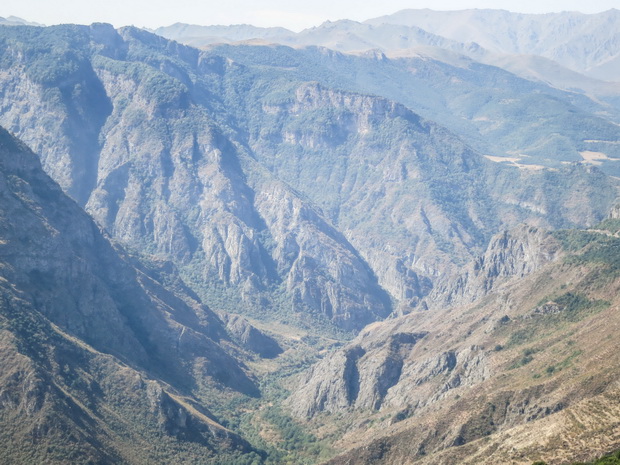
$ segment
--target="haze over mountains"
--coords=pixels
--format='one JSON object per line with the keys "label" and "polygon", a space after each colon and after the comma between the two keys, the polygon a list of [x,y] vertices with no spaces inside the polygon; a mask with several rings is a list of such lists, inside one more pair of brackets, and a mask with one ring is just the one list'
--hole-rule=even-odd
{"label": "haze over mountains", "polygon": [[617,81],[620,44],[618,35],[620,20],[620,11],[615,9],[596,14],[584,14],[576,12],[550,13],[542,15],[514,13],[503,10],[471,10],[449,11],[417,10],[411,9],[368,20],[362,23],[349,20],[326,22],[319,26],[296,33],[280,28],[257,28],[249,26],[199,26],[179,24],[159,28],[155,32],[166,37],[199,46],[224,41],[240,41],[252,39],[262,39],[293,46],[320,45],[342,51],[365,50],[376,48],[385,51],[391,51],[419,46],[431,46],[458,52],[484,61],[490,59],[487,55],[535,55],[550,59],[569,69],[596,79]]}
{"label": "haze over mountains", "polygon": [[[606,169],[616,171],[616,163],[608,161],[615,156],[614,138],[609,134],[593,139],[580,138],[579,147],[569,148],[573,143],[566,141],[562,121],[552,132],[553,120],[575,110],[557,108],[558,101],[546,101],[543,94],[557,96],[548,86],[569,92],[562,97],[577,106],[586,105],[588,112],[618,122],[616,110],[620,87],[613,64],[620,50],[617,38],[619,15],[617,9],[593,15],[566,13],[540,15],[526,15],[497,10],[466,10],[454,12],[434,12],[430,10],[405,10],[393,15],[369,20],[363,23],[347,20],[330,22],[296,33],[277,28],[257,28],[249,26],[195,26],[180,24],[156,29],[157,34],[192,45],[206,47],[221,43],[237,43],[254,39],[295,47],[300,53],[313,55],[312,45],[377,59],[368,74],[347,55],[341,57],[325,54],[333,60],[349,61],[348,66],[358,70],[355,74],[345,73],[346,84],[337,82],[337,78],[319,75],[321,67],[298,65],[306,77],[318,80],[331,79],[330,84],[343,85],[384,96],[402,102],[422,115],[447,126],[484,154],[507,157],[509,162],[555,166],[558,162],[585,159],[606,165]],[[551,124],[542,140],[531,140],[531,136],[520,137],[521,128],[501,126],[513,120],[516,115],[520,125],[545,119]],[[481,68],[481,63],[502,68],[512,73],[504,74],[491,68]],[[537,158],[537,152],[547,154],[545,161]],[[494,98],[489,98],[489,89],[497,89]],[[413,85],[421,92],[409,92]],[[282,65],[287,73],[291,66]],[[319,58],[324,67],[326,58]],[[519,81],[516,75],[528,81]]]}
{"label": "haze over mountains", "polygon": [[109,25],[0,26],[0,126],[0,195],[0,260],[2,355],[8,369],[0,379],[0,420],[4,442],[14,444],[0,458],[15,463],[218,463],[222,464],[341,463],[564,463],[620,448],[616,322],[618,314],[618,177],[620,173],[620,107],[615,83],[596,80],[614,68],[617,10],[599,14],[518,15],[494,10],[439,12],[409,10],[363,23],[341,20],[295,34],[282,28],[173,26],[152,33],[132,27],[116,29]]}
{"label": "haze over mountains", "polygon": [[6,18],[4,18],[0,17],[0,25],[11,26],[23,25],[38,26],[44,26],[41,24],[27,21],[21,18],[14,16],[10,16]]}

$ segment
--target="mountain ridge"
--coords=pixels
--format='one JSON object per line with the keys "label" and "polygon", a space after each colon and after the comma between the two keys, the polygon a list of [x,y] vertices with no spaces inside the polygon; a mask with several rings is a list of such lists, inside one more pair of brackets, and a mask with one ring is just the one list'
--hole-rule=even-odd
{"label": "mountain ridge", "polygon": [[[613,65],[617,60],[618,50],[613,24],[620,22],[620,10],[612,9],[600,13],[588,14],[571,12],[551,13],[542,15],[515,13],[495,9],[442,12],[427,10],[403,10],[394,14],[369,20],[367,24],[414,24],[419,27],[454,40],[477,42],[481,47],[494,52],[517,54],[527,53],[550,58],[569,68],[596,78],[610,80],[614,76]],[[595,46],[591,51],[588,43]]]}
{"label": "mountain ridge", "polygon": [[[325,463],[335,464],[394,463],[509,463],[530,464],[541,459],[556,464],[589,458],[618,448],[616,415],[618,388],[612,333],[617,317],[617,274],[608,274],[616,259],[611,253],[605,261],[586,257],[596,249],[608,254],[618,246],[616,240],[598,232],[567,231],[548,236],[544,242],[556,249],[561,242],[563,251],[528,275],[506,276],[471,304],[456,301],[454,306],[441,303],[434,311],[422,312],[371,325],[345,347],[331,354],[300,377],[300,387],[287,401],[298,416],[310,418],[308,426],[339,422],[337,444],[348,451]],[[511,233],[520,238],[541,232],[527,228]],[[594,404],[609,414],[596,415]],[[499,259],[507,250],[495,247]],[[380,403],[367,402],[379,394]],[[590,439],[595,436],[602,442],[595,445]],[[599,288],[590,287],[598,278]],[[490,247],[486,257],[494,255]]]}
{"label": "mountain ridge", "polygon": [[[0,120],[40,152],[45,167],[115,238],[130,248],[166,255],[207,303],[240,308],[282,308],[272,290],[287,292],[295,319],[313,313],[351,331],[390,314],[391,306],[381,285],[392,282],[391,297],[413,306],[430,290],[432,280],[453,261],[468,261],[471,247],[482,247],[503,214],[507,221],[549,221],[540,218],[554,211],[554,226],[600,221],[615,198],[613,182],[589,168],[565,167],[556,172],[529,173],[489,162],[449,132],[392,100],[285,78],[273,81],[271,72],[177,44],[138,29],[95,25],[88,27],[69,26],[44,29],[5,29],[11,47],[31,49],[29,60],[3,70],[2,84],[7,111],[0,113]],[[335,219],[334,211],[368,210],[382,192],[392,192],[387,200],[400,206],[393,218],[374,217],[360,223],[354,217]],[[551,196],[542,185],[557,176],[596,178],[600,196],[594,204],[594,189],[585,183],[579,192],[561,188]],[[48,50],[30,41],[33,33],[42,43],[58,41],[55,49],[61,66],[41,74],[38,65],[50,59]],[[558,207],[573,195],[584,196],[580,214]],[[60,56],[76,46],[80,51],[66,67]],[[24,75],[35,82],[25,95],[19,84]],[[515,184],[517,178],[539,186],[526,192]],[[275,200],[288,209],[285,215],[273,208]],[[84,136],[89,138],[87,157],[81,149]],[[294,218],[303,228],[291,228],[286,218]],[[447,190],[459,190],[465,196],[452,198]],[[412,204],[420,207],[412,219],[408,213]],[[294,165],[305,175],[301,178],[292,171]],[[368,169],[369,160],[383,172]],[[340,176],[338,183],[325,182],[331,177]],[[321,179],[322,191],[315,190],[317,179]],[[435,250],[437,259],[425,261]],[[498,209],[489,215],[488,204]],[[33,105],[41,112],[25,111]],[[334,150],[338,157],[324,156]],[[48,118],[51,109],[58,118]],[[326,193],[334,191],[326,204]]]}
{"label": "mountain ridge", "polygon": [[[0,389],[3,407],[0,416],[3,426],[2,440],[17,445],[2,451],[3,461],[42,460],[48,463],[63,463],[69,455],[81,463],[90,460],[117,461],[158,456],[157,450],[145,444],[146,437],[161,434],[165,443],[183,436],[200,444],[208,451],[251,451],[249,444],[236,434],[220,425],[212,414],[191,395],[188,387],[196,369],[207,386],[255,395],[258,390],[246,367],[229,355],[232,346],[220,320],[199,302],[175,296],[132,266],[122,250],[112,245],[99,231],[94,222],[43,173],[37,156],[10,136],[4,129],[0,129],[0,191],[3,199],[1,217],[1,317],[3,362],[6,366]],[[133,440],[143,444],[143,451],[130,451]],[[20,446],[28,438],[31,442],[31,449]],[[19,428],[11,424],[11,419],[21,419]],[[193,455],[191,449],[184,448],[183,454]]]}

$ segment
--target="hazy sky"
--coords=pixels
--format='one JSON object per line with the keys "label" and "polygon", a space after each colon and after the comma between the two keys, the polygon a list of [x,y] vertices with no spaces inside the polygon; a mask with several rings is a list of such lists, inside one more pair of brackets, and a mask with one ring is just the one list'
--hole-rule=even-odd
{"label": "hazy sky", "polygon": [[118,27],[128,25],[153,28],[179,22],[204,25],[221,24],[253,24],[259,26],[282,26],[295,30],[318,25],[325,21],[347,18],[359,21],[391,13],[408,8],[428,8],[440,10],[475,8],[497,8],[526,13],[539,13],[563,11],[580,11],[586,13],[596,13],[616,7],[620,9],[620,0],[433,0],[313,0],[162,0],[0,0],[0,16],[7,17],[12,15],[48,25],[62,23],[89,24],[93,22],[108,22]]}

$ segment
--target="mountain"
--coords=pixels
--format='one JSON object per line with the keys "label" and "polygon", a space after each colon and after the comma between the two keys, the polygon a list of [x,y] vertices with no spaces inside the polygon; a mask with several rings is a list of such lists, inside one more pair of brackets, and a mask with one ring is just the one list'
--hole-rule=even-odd
{"label": "mountain", "polygon": [[37,156],[0,128],[0,262],[0,316],[3,370],[0,382],[2,441],[1,461],[9,463],[65,463],[69,456],[74,463],[133,463],[165,460],[165,454],[175,446],[182,460],[252,451],[247,442],[221,425],[207,407],[217,391],[257,396],[259,391],[250,372],[237,357],[238,352],[217,316],[186,293],[172,294],[150,276],[147,269],[136,268],[125,252],[106,238],[94,223],[42,170]]}
{"label": "mountain", "polygon": [[617,81],[620,46],[618,32],[620,10],[614,9],[595,14],[568,12],[541,14],[524,14],[492,9],[472,9],[453,11],[437,11],[426,9],[406,9],[393,14],[358,22],[349,20],[331,21],[296,33],[280,28],[258,28],[246,25],[228,26],[203,26],[179,24],[159,28],[154,32],[167,38],[195,46],[252,40],[259,40],[291,46],[318,45],[341,51],[380,49],[385,52],[407,49],[417,46],[434,46],[464,54],[483,62],[507,55],[518,60],[520,55],[531,55],[547,58],[568,69],[595,79],[610,81]]}
{"label": "mountain", "polygon": [[616,102],[620,85],[616,82],[601,81],[571,70],[550,59],[535,55],[500,55],[486,57],[483,62],[499,67],[526,79],[534,81],[539,81],[564,90],[582,93],[596,97],[600,97],[606,101]]}
{"label": "mountain", "polygon": [[[379,279],[379,283],[406,308],[412,306],[432,288],[437,277],[445,273],[453,261],[465,261],[489,239],[485,236],[499,224],[514,221],[556,221],[544,213],[528,210],[526,197],[533,194],[541,200],[545,212],[559,212],[562,208],[547,202],[565,202],[573,192],[565,192],[552,201],[544,190],[524,192],[521,188],[525,179],[503,178],[511,174],[472,151],[439,127],[388,101],[330,91],[314,84],[297,89],[296,99],[278,104],[272,101],[266,111],[280,121],[287,121],[286,115],[297,115],[303,122],[273,127],[263,122],[259,139],[250,142],[258,159],[280,178],[285,180],[321,206],[343,230],[353,245],[362,252]],[[579,168],[571,174],[565,169],[560,175],[569,186],[585,173]],[[523,175],[535,185],[561,184],[543,180],[536,173]],[[340,111],[333,111],[338,101],[347,102]],[[315,188],[317,181],[325,182],[321,190]],[[511,199],[520,198],[517,209]],[[368,163],[373,163],[373,170],[364,169]],[[378,138],[389,137],[389,144]],[[335,152],[339,157],[325,155]],[[350,127],[358,130],[351,134]]]}
{"label": "mountain", "polygon": [[497,68],[481,64],[461,55],[445,54],[439,59],[434,59],[437,49],[421,51],[413,56],[399,56],[391,59],[380,53],[371,53],[356,57],[323,49],[311,48],[299,50],[275,46],[219,46],[211,49],[215,53],[225,55],[247,66],[261,66],[261,74],[270,73],[273,80],[297,79],[314,80],[326,86],[381,96],[399,102],[426,118],[439,123],[452,131],[478,151],[501,163],[513,163],[524,168],[542,166],[557,168],[568,162],[594,163],[610,174],[617,175],[618,163],[613,160],[619,156],[615,142],[618,136],[617,114],[612,102],[607,103],[572,92],[564,92],[541,83],[534,83]]}
{"label": "mountain", "polygon": [[568,12],[541,14],[528,14],[514,13],[503,10],[485,10],[435,11],[426,9],[416,10],[401,10],[394,14],[368,20],[364,23],[375,27],[389,25],[413,27],[419,27],[431,33],[459,42],[472,42],[493,53],[517,55],[536,55],[551,59],[568,68],[598,79],[610,81],[617,81],[620,47],[618,25],[620,21],[620,11],[616,9],[594,14],[584,14],[576,12]]}
{"label": "mountain", "polygon": [[158,28],[155,33],[192,46],[203,47],[213,44],[249,42],[254,43],[275,43],[294,47],[321,46],[344,52],[360,52],[378,50],[390,56],[401,56],[423,54],[436,57],[451,52],[466,56],[483,63],[501,67],[524,78],[544,82],[564,90],[602,97],[606,100],[613,98],[616,108],[619,91],[617,81],[614,65],[618,51],[614,34],[617,19],[616,9],[593,16],[569,12],[543,15],[525,15],[499,10],[468,10],[445,12],[426,10],[404,10],[395,14],[369,20],[363,23],[347,20],[330,22],[296,33],[276,28],[257,28],[244,25],[236,26],[202,26],[179,24]]}
{"label": "mountain", "polygon": [[189,45],[199,47],[209,44],[218,43],[230,43],[258,39],[280,43],[287,40],[296,33],[287,29],[278,27],[266,28],[262,28],[250,25],[216,26],[203,26],[178,23],[169,26],[157,28],[153,32],[157,35]]}
{"label": "mountain", "polygon": [[[212,304],[254,308],[278,305],[265,300],[268,292],[284,292],[294,298],[293,308],[303,317],[305,306],[351,330],[390,313],[387,302],[372,273],[343,237],[309,205],[286,186],[259,169],[251,180],[245,172],[254,165],[250,156],[225,133],[238,130],[230,128],[227,113],[216,91],[217,86],[228,86],[227,79],[243,79],[243,72],[216,57],[210,58],[198,52],[135,29],[126,29],[120,34],[109,26],[95,25],[91,28],[66,26],[55,29],[5,29],[11,36],[16,30],[17,47],[31,47],[32,58],[21,65],[12,63],[3,82],[5,101],[12,102],[1,119],[15,132],[42,154],[43,165],[50,174],[116,238],[132,249],[163,254],[182,268],[190,282],[200,282]],[[37,84],[24,100],[8,89],[25,76]],[[52,55],[38,44],[55,41],[59,55]],[[36,101],[50,108],[33,113],[24,110]],[[336,259],[340,266],[331,269],[315,265]],[[30,34],[39,35],[40,42],[30,40]],[[355,274],[348,282],[338,277]],[[276,201],[278,210],[270,210]],[[57,60],[57,67],[47,65]]]}
{"label": "mountain", "polygon": [[335,445],[348,451],[327,463],[369,464],[408,463],[440,464],[511,463],[530,464],[537,460],[559,463],[589,459],[619,446],[617,427],[618,366],[615,354],[618,349],[613,333],[618,316],[618,238],[607,231],[590,232],[568,231],[551,234],[529,227],[496,235],[486,252],[453,282],[452,292],[439,293],[451,297],[431,304],[431,309],[370,326],[346,346],[328,356],[301,377],[300,384],[287,402],[301,418],[310,418],[308,427],[332,423]]}
{"label": "mountain", "polygon": [[154,32],[163,37],[197,47],[203,47],[211,44],[249,42],[261,42],[274,43],[296,47],[315,45],[341,51],[354,51],[374,49],[406,49],[418,45],[429,45],[462,51],[465,45],[429,33],[416,27],[390,25],[375,27],[351,20],[340,20],[335,22],[327,21],[319,26],[307,29],[297,33],[281,28],[261,28],[245,25],[221,26],[204,26],[179,24],[158,28]]}
{"label": "mountain", "polygon": [[[528,80],[435,44],[390,55],[377,51],[346,55],[326,48],[225,44],[198,50],[134,27],[90,26],[0,27],[0,123],[35,149],[36,155],[6,132],[0,132],[0,271],[2,351],[7,368],[0,377],[0,436],[9,447],[0,462],[295,464],[302,463],[492,463],[577,460],[617,448],[617,376],[615,325],[618,303],[618,191],[617,168],[618,112],[610,101]],[[344,21],[321,29],[364,31],[375,27]],[[447,40],[419,30],[423,40]],[[237,34],[255,33],[245,25]]]}
{"label": "mountain", "polygon": [[[556,167],[561,162],[582,160],[604,166],[607,172],[617,175],[616,163],[608,161],[616,156],[612,133],[618,120],[618,84],[586,76],[583,69],[568,64],[535,48],[545,42],[536,38],[540,30],[548,31],[545,21],[564,25],[555,25],[564,35],[557,38],[558,46],[565,46],[565,36],[574,32],[568,24],[581,21],[582,34],[603,34],[598,15],[561,14],[557,15],[519,15],[497,10],[469,10],[458,12],[435,12],[423,10],[406,10],[394,15],[360,23],[348,20],[328,22],[295,34],[270,35],[268,30],[254,29],[239,38],[273,42],[297,48],[319,46],[350,53],[365,54],[367,64],[349,59],[348,65],[357,71],[352,74],[342,67],[330,66],[333,76],[325,73],[326,57],[333,58],[333,54],[323,53],[323,58],[314,57],[312,51],[299,50],[312,62],[291,57],[282,62],[281,72],[294,74],[303,68],[305,77],[365,93],[374,93],[403,103],[415,111],[450,128],[478,150],[493,157],[504,156],[512,162]],[[194,45],[216,44],[231,41],[241,27],[208,27],[175,25],[157,30],[160,35]],[[520,37],[523,28],[534,29],[532,47],[481,46],[465,33],[481,30],[490,37],[502,38],[505,30],[513,28],[512,37]],[[577,119],[596,117],[599,121],[580,122],[567,131],[567,121],[555,121],[562,115],[574,115],[573,104],[591,115],[579,115]],[[264,56],[265,50],[241,53],[237,50],[232,54],[242,62]],[[605,136],[585,139],[580,131],[583,127],[601,129]],[[591,43],[605,41],[586,36],[583,47],[588,50]],[[484,67],[482,63],[507,70],[514,74],[502,75],[497,69]],[[278,50],[270,60],[283,60],[283,50]],[[478,24],[477,28],[459,28],[459,24]],[[613,10],[599,16],[614,20]],[[191,37],[182,35],[185,26],[194,33]],[[216,47],[219,53],[229,53],[232,48]],[[518,121],[518,126],[505,127],[506,121]],[[209,35],[200,40],[201,31],[219,36]],[[421,92],[410,93],[411,86],[418,88]],[[541,120],[549,122],[543,126],[536,124]],[[369,63],[371,57],[377,57],[374,64]],[[559,108],[566,101],[570,106]],[[495,24],[505,25],[494,29]],[[288,63],[298,63],[294,68]],[[337,58],[342,62],[348,58]]]}
{"label": "mountain", "polygon": [[0,17],[0,25],[7,26],[20,26],[24,25],[31,26],[45,26],[43,25],[38,23],[32,22],[27,21],[21,18],[14,16],[10,16],[6,18]]}
{"label": "mountain", "polygon": [[[317,321],[355,331],[390,314],[395,304],[405,312],[429,292],[436,277],[480,251],[499,226],[528,221],[553,227],[592,225],[604,216],[616,197],[615,182],[596,170],[570,165],[555,171],[527,171],[490,162],[440,126],[424,120],[403,105],[387,99],[324,87],[259,63],[241,64],[221,55],[189,48],[134,28],[116,30],[106,25],[2,29],[4,48],[0,121],[40,153],[45,170],[117,240],[130,249],[156,254],[173,261],[189,284],[211,307],[315,327]],[[294,54],[294,50],[276,48],[276,53]],[[604,138],[593,131],[587,137]],[[580,210],[566,207],[581,204]]]}

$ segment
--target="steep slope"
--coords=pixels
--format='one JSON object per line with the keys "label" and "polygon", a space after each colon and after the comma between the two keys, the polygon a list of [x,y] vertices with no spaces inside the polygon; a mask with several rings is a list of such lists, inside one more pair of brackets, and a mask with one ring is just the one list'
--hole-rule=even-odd
{"label": "steep slope", "polygon": [[507,278],[522,278],[539,269],[549,262],[555,261],[561,254],[561,248],[558,243],[550,238],[548,232],[528,226],[521,225],[510,231],[505,231],[494,236],[491,240],[485,253],[454,274],[442,277],[424,302],[422,308],[440,310],[449,306],[465,305],[478,300],[495,290],[496,286]]}
{"label": "steep slope", "polygon": [[[6,30],[10,50],[27,50],[23,61],[8,59],[2,81],[5,106],[0,119],[41,153],[44,168],[116,238],[132,249],[160,254],[174,261],[210,303],[236,310],[264,308],[266,313],[293,308],[293,317],[307,319],[311,313],[347,329],[357,329],[390,313],[389,304],[371,271],[342,236],[297,194],[266,175],[259,175],[262,192],[246,181],[247,152],[234,138],[239,130],[221,98],[248,79],[243,70],[219,57],[211,57],[130,27],[119,33],[106,24],[89,27],[70,26],[44,29],[15,28],[13,32]],[[314,264],[333,260],[342,264],[335,268],[318,267]],[[276,302],[275,293],[287,294],[287,304]],[[267,210],[277,205],[287,207],[275,216]],[[27,89],[18,83],[25,77],[34,85]],[[354,273],[350,284],[339,276]],[[288,218],[297,218],[294,224],[278,224]],[[42,71],[42,62],[51,65]]]}
{"label": "steep slope", "polygon": [[[285,73],[285,62],[291,57],[298,64],[306,55],[287,48],[261,49],[246,66],[230,60],[238,49],[227,50],[224,56],[189,48],[130,27],[117,31],[106,25],[1,29],[5,50],[0,82],[3,97],[0,121],[42,153],[43,166],[112,236],[133,250],[148,251],[174,261],[193,288],[214,308],[284,319],[315,328],[317,318],[353,331],[392,312],[391,297],[406,311],[429,292],[436,277],[480,251],[499,226],[526,221],[554,227],[594,224],[602,218],[616,197],[614,182],[595,170],[574,166],[555,171],[531,172],[490,163],[444,129],[392,101],[304,82],[298,71]],[[605,140],[608,129],[576,119],[581,128],[595,126],[586,137]],[[324,76],[334,67],[342,77],[349,61],[339,56],[321,70]],[[375,59],[361,63],[367,73]],[[455,69],[444,69],[445,80]],[[515,88],[530,83],[518,79]],[[510,133],[513,121],[501,131]],[[394,68],[389,63],[382,73]]]}
{"label": "steep slope", "polygon": [[353,450],[328,462],[336,464],[441,463],[530,463],[542,459],[555,463],[586,458],[617,448],[619,442],[617,398],[618,390],[617,338],[613,336],[618,324],[618,239],[599,232],[566,231],[550,235],[530,227],[499,235],[482,258],[463,274],[459,289],[472,300],[462,299],[452,306],[442,302],[432,311],[414,314],[370,326],[348,345],[327,357],[303,376],[298,390],[290,398],[290,407],[301,417],[316,417],[316,424],[337,423],[339,430],[336,447]]}
{"label": "steep slope", "polygon": [[[471,91],[470,111],[485,94],[471,82],[482,77],[509,91],[493,93],[493,98],[516,96],[520,87],[532,92],[507,114],[540,100],[540,114],[559,119],[532,121],[532,125],[570,132],[568,151],[615,137],[614,127],[585,109],[596,103],[553,90],[540,97],[543,87],[470,62],[462,67],[419,58],[396,65],[379,53],[356,59],[321,49],[302,52],[282,47],[252,48],[260,53],[239,63],[246,49],[199,51],[136,29],[99,25],[0,29],[0,120],[41,150],[43,167],[114,237],[137,256],[154,255],[146,266],[109,244],[89,218],[42,174],[34,156],[2,132],[8,155],[3,171],[5,208],[2,235],[5,359],[11,361],[0,404],[8,407],[4,442],[18,445],[6,452],[7,459],[65,461],[76,441],[76,461],[180,462],[260,463],[248,444],[221,424],[241,432],[282,463],[326,457],[331,448],[354,451],[342,459],[363,463],[434,460],[449,446],[457,446],[461,460],[483,436],[523,434],[512,428],[558,412],[616,395],[607,386],[616,379],[614,325],[617,302],[616,230],[588,234],[564,233],[551,237],[530,225],[554,228],[597,225],[617,199],[617,182],[594,167],[559,162],[553,170],[493,163],[450,132],[396,101],[346,88],[372,82],[369,71],[429,74],[416,94],[438,82],[434,95]],[[311,418],[305,431],[278,404],[291,376],[325,353],[325,359],[310,370],[289,405],[300,418]],[[329,336],[334,326],[363,333],[339,351],[325,351],[338,340],[317,343],[317,333]],[[174,275],[174,265],[214,309],[247,314],[248,320],[221,312],[229,331]],[[266,399],[255,399],[258,384],[239,360],[246,352],[230,340],[269,359],[252,358],[248,365],[261,375]],[[257,327],[298,326],[278,343],[249,326],[251,318],[262,318]],[[587,421],[613,432],[614,413]],[[318,83],[301,74],[324,56],[328,66],[317,67]],[[490,135],[502,139],[519,125],[512,119]],[[500,444],[478,456],[491,461],[505,453]],[[544,141],[550,132],[535,133],[529,125],[522,138]],[[535,458],[525,437],[517,438],[526,459]],[[353,69],[362,69],[360,82],[342,77]],[[529,224],[512,233],[492,234],[522,222]],[[588,437],[571,430],[559,436],[586,441]],[[47,438],[25,451],[20,448],[32,438]],[[605,335],[604,343],[592,345],[594,330]],[[578,251],[583,255],[559,262],[563,254]],[[600,449],[613,445],[616,436],[608,435]],[[486,253],[474,263],[470,261],[490,243]],[[318,440],[307,431],[320,425]],[[470,82],[458,88],[454,76]]]}
{"label": "steep slope", "polygon": [[[566,162],[594,163],[613,176],[620,170],[618,146],[613,143],[620,135],[617,125],[618,114],[611,103],[601,103],[576,92],[563,92],[547,85],[526,80],[493,66],[484,65],[458,54],[439,53],[437,48],[414,49],[390,58],[379,52],[353,56],[313,47],[300,50],[275,46],[219,46],[211,48],[215,53],[227,56],[247,66],[260,66],[259,80],[268,77],[281,82],[280,89],[288,86],[287,80],[314,80],[328,87],[378,95],[400,103],[424,117],[440,124],[457,134],[473,148],[499,162],[531,166],[561,167]],[[589,152],[598,152],[598,158],[590,159]]]}
{"label": "steep slope", "polygon": [[[454,350],[438,354],[431,353],[429,360],[417,360],[412,357],[417,343],[429,339],[430,330],[420,323],[425,320],[431,324],[437,324],[437,313],[443,313],[453,303],[476,301],[498,286],[501,281],[516,275],[520,278],[540,268],[555,257],[559,244],[546,234],[540,238],[541,233],[530,227],[523,227],[511,233],[505,232],[491,241],[489,250],[456,279],[446,279],[454,289],[445,290],[438,287],[432,291],[444,300],[436,304],[437,308],[426,317],[416,314],[367,328],[344,351],[340,351],[322,361],[309,372],[290,400],[299,416],[310,417],[323,410],[334,411],[348,407],[378,409],[393,402],[399,407],[415,404],[421,407],[426,403],[440,400],[444,391],[464,384],[469,385],[484,381],[489,375],[487,355],[478,348],[464,346],[462,353]],[[435,387],[439,392],[428,392],[428,382],[445,373],[450,373],[450,380]],[[339,405],[340,391],[349,392],[348,402]],[[325,374],[334,370],[343,374],[336,376]],[[339,386],[334,393],[330,393],[334,386]],[[526,253],[526,248],[534,251]],[[428,300],[434,301],[432,294]],[[438,327],[435,334],[441,333]]]}
{"label": "steep slope", "polygon": [[[315,84],[306,84],[286,94],[264,96],[260,124],[250,128],[250,144],[256,156],[271,172],[308,196],[328,214],[376,272],[380,283],[401,305],[403,312],[428,293],[439,276],[446,273],[454,262],[465,262],[489,240],[489,233],[502,224],[512,225],[521,221],[558,226],[563,222],[578,224],[579,214],[562,207],[577,190],[564,190],[559,186],[582,186],[587,204],[600,194],[579,180],[582,176],[598,176],[597,172],[575,167],[556,173],[525,173],[499,167],[475,153],[448,132],[390,101],[326,89]],[[547,189],[551,184],[560,187],[552,196]],[[557,176],[565,181],[552,181]]]}
{"label": "steep slope", "polygon": [[[237,435],[218,424],[213,415],[191,394],[200,386],[215,391],[243,392],[255,396],[258,391],[246,368],[227,352],[236,353],[218,317],[189,296],[177,297],[130,264],[123,252],[114,248],[85,213],[42,171],[37,156],[0,128],[0,311],[3,370],[0,382],[2,437],[1,461],[16,463],[65,463],[70,457],[73,463],[163,462],[179,439],[179,460],[192,460],[199,456],[213,457],[216,452],[250,451],[248,444]],[[152,440],[158,436],[159,448]]]}

